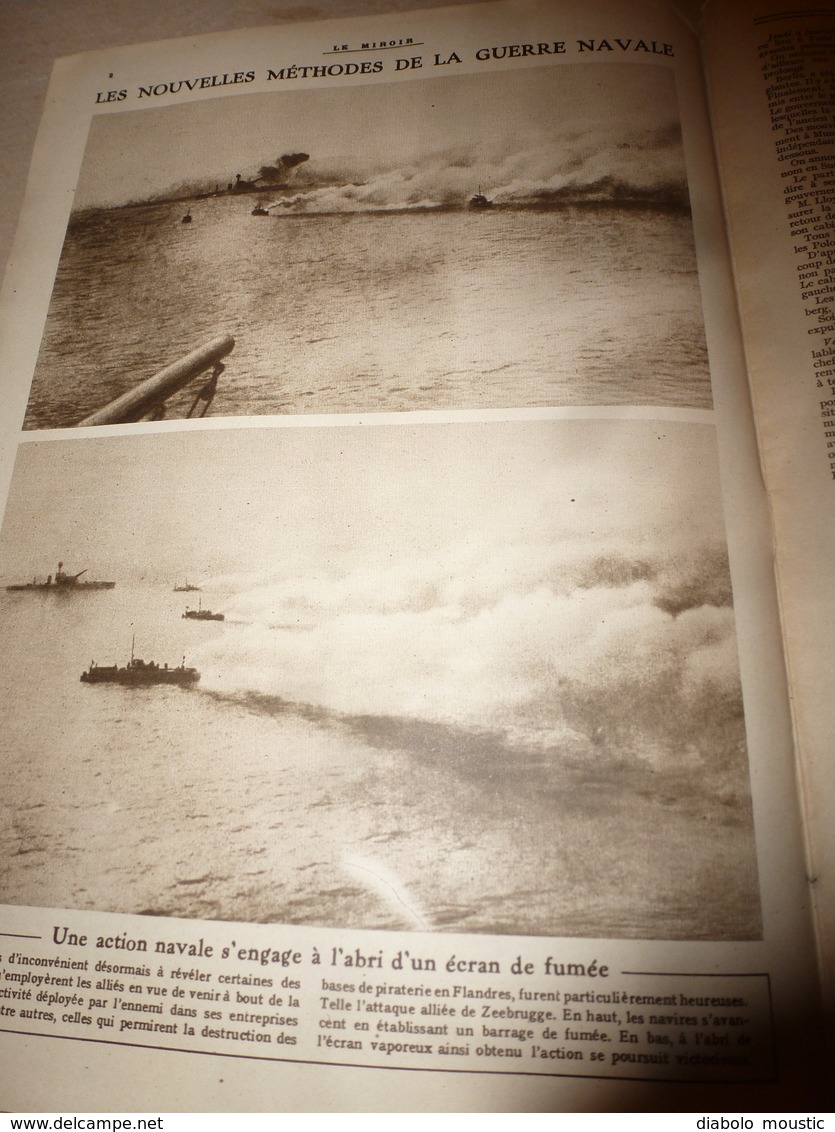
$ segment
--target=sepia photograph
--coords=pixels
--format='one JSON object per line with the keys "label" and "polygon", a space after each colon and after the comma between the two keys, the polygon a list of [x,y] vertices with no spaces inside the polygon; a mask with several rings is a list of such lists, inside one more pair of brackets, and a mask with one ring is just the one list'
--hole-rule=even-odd
{"label": "sepia photograph", "polygon": [[648,939],[758,939],[762,931],[744,718],[713,426],[615,419],[189,431],[21,443],[0,542],[2,793],[0,902],[194,918],[374,929]]}
{"label": "sepia photograph", "polygon": [[93,116],[36,366],[24,428],[38,429],[192,416],[315,414],[626,404],[711,408],[712,401],[675,77],[662,66],[599,64],[539,66],[311,89],[276,76],[271,90],[159,106],[150,87],[139,108]]}

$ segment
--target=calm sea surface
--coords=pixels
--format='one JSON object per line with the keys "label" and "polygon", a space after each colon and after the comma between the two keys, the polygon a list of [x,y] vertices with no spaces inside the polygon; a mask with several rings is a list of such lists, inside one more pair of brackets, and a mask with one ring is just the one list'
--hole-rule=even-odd
{"label": "calm sea surface", "polygon": [[[624,404],[711,407],[711,397],[690,218],[658,212],[605,207],[545,211],[507,210],[251,216],[254,198],[224,197],[195,202],[191,224],[181,223],[186,206],[172,202],[85,213],[74,218],[69,227],[34,380],[26,428],[68,426],[221,332],[237,339],[211,411],[213,416]],[[170,404],[168,416],[182,416],[192,397]]]}
{"label": "calm sea surface", "polygon": [[[0,667],[0,769],[0,902],[199,917],[368,928],[665,938],[752,938],[760,931],[750,807],[715,790],[708,780],[608,763],[577,740],[543,746],[525,738],[394,717],[347,716],[226,688],[217,639],[245,631],[243,622],[192,623],[179,616],[196,595],[121,583],[115,590],[83,594],[0,593],[5,638]],[[78,678],[91,661],[125,663],[135,631],[137,655],[160,662],[197,664],[203,679],[193,690],[85,685]],[[204,605],[223,610],[229,594],[202,594]]]}

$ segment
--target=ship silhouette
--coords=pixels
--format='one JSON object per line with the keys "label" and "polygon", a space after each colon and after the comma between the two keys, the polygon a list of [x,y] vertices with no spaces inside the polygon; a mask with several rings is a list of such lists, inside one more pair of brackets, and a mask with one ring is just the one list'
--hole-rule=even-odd
{"label": "ship silhouette", "polygon": [[66,573],[63,569],[64,563],[59,561],[57,570],[54,576],[50,574],[44,582],[38,582],[35,578],[31,582],[6,585],[6,591],[53,591],[70,592],[112,589],[117,585],[114,581],[80,580],[83,574],[87,573],[86,569],[74,575]]}
{"label": "ship silhouette", "polygon": [[186,610],[182,615],[184,619],[212,621],[224,621],[226,616],[222,613],[216,613],[209,610],[203,610],[201,601],[199,600],[198,609],[194,610],[187,607]]}
{"label": "ship silhouette", "polygon": [[124,666],[112,665],[100,665],[92,660],[88,670],[82,672],[79,681],[92,684],[101,683],[113,683],[133,687],[142,687],[161,684],[187,686],[199,682],[200,674],[194,667],[186,667],[184,656],[180,665],[171,667],[167,664],[161,666],[154,661],[147,661],[136,657],[134,652],[135,638],[132,642],[130,661]]}
{"label": "ship silhouette", "polygon": [[472,209],[488,209],[493,207],[493,202],[485,195],[481,191],[481,186],[478,187],[478,192],[471,197],[468,203],[468,207]]}

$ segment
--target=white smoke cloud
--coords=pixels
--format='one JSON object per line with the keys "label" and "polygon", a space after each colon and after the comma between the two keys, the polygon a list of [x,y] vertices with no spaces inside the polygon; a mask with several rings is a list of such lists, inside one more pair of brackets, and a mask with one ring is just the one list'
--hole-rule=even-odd
{"label": "white smoke cloud", "polygon": [[627,557],[616,544],[604,555],[543,543],[508,549],[494,560],[478,561],[464,549],[454,556],[417,559],[402,565],[369,565],[338,574],[299,575],[260,581],[227,606],[227,618],[240,624],[209,646],[199,660],[205,688],[233,694],[256,693],[341,714],[402,717],[537,736],[540,743],[573,734],[639,749],[671,748],[680,734],[698,735],[701,724],[693,711],[722,714],[739,700],[739,685],[733,616],[728,600],[727,566],[715,546],[672,560]]}
{"label": "white smoke cloud", "polygon": [[685,197],[685,177],[680,145],[664,144],[656,135],[635,134],[630,140],[601,144],[600,139],[554,137],[507,151],[476,152],[459,147],[425,155],[420,162],[380,169],[350,163],[350,167],[319,166],[314,158],[304,173],[310,182],[306,188],[300,181],[292,193],[285,193],[269,205],[273,210],[290,209],[307,212],[345,212],[370,210],[421,209],[463,205],[481,187],[495,204],[527,204],[588,195],[615,200],[635,194],[674,194],[677,200]]}

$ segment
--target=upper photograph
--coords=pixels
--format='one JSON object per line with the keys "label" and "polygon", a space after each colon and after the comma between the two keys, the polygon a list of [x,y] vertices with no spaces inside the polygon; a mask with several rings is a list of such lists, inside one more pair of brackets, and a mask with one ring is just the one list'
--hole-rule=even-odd
{"label": "upper photograph", "polygon": [[621,405],[712,408],[712,400],[674,75],[661,66],[602,64],[540,67],[329,89],[296,89],[277,83],[274,91],[97,115],[92,122],[47,317],[24,424],[26,430],[125,423],[146,419]]}

